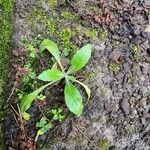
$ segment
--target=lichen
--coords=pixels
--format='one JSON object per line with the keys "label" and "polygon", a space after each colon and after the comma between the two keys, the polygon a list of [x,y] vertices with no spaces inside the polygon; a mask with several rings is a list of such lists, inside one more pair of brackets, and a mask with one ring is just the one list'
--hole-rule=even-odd
{"label": "lichen", "polygon": [[102,150],[109,150],[110,144],[109,140],[105,139],[103,139],[99,141],[99,148]]}
{"label": "lichen", "polygon": [[120,65],[117,63],[113,62],[109,64],[109,69],[115,73],[118,73],[120,70]]}
{"label": "lichen", "polygon": [[137,47],[139,46],[133,45],[131,49],[132,57],[133,61],[138,62],[140,58],[140,49]]}
{"label": "lichen", "polygon": [[[0,122],[2,122],[3,116],[4,115],[3,111],[4,111],[1,107],[3,106],[4,100],[6,98],[5,91],[4,93],[5,89],[4,88],[6,84],[7,80],[7,72],[8,62],[10,54],[10,42],[12,30],[11,21],[13,6],[13,0],[4,0],[6,1],[0,0],[0,22],[1,26],[0,31],[0,111]],[[2,128],[2,124],[0,127],[0,149],[3,149],[3,139]]]}
{"label": "lichen", "polygon": [[99,39],[103,41],[108,37],[108,33],[107,30],[103,29],[104,28],[99,28],[98,31],[98,35]]}

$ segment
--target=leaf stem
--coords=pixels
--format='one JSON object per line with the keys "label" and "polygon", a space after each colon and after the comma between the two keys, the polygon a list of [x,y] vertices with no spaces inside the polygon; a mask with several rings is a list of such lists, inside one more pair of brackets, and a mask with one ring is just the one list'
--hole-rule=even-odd
{"label": "leaf stem", "polygon": [[36,143],[38,139],[39,135],[40,134],[36,134],[35,141],[34,139],[35,143]]}
{"label": "leaf stem", "polygon": [[60,61],[58,61],[58,63],[63,73],[65,73],[65,71]]}

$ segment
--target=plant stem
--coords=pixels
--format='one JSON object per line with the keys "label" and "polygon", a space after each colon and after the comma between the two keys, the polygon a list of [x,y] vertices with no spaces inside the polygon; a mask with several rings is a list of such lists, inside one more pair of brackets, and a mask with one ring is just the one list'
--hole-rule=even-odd
{"label": "plant stem", "polygon": [[61,63],[62,62],[58,62],[59,65],[63,73],[65,73],[64,69]]}
{"label": "plant stem", "polygon": [[40,134],[37,134],[34,141],[35,141],[35,144],[37,142],[39,135]]}

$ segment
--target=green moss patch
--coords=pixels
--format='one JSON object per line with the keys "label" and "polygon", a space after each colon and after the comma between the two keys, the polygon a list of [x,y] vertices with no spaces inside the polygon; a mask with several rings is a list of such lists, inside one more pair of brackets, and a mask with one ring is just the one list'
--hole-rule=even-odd
{"label": "green moss patch", "polygon": [[[7,72],[8,62],[10,54],[10,42],[12,31],[11,21],[13,6],[13,0],[0,0],[0,25],[1,23],[0,32],[0,116],[1,114],[0,119],[1,119],[0,121],[3,121],[3,111],[4,111],[2,107],[3,106],[4,100],[7,97],[4,94],[4,86],[6,85],[7,77]],[[3,139],[2,124],[0,127],[0,149],[3,149]]]}

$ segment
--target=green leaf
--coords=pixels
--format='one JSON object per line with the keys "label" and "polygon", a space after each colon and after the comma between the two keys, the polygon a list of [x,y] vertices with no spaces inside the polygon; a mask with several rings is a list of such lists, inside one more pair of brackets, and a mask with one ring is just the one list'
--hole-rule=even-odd
{"label": "green leaf", "polygon": [[91,44],[87,44],[87,45],[83,47],[78,51],[77,52],[73,57],[71,61],[71,65],[68,71],[68,73],[73,73],[79,70],[84,67],[89,60],[91,56],[92,46]]}
{"label": "green leaf", "polygon": [[32,71],[28,73],[28,75],[31,79],[35,79],[36,75],[36,73]]}
{"label": "green leaf", "polygon": [[40,120],[40,122],[37,122],[36,126],[39,127],[43,127],[47,122],[45,118],[46,117],[42,117]]}
{"label": "green leaf", "polygon": [[69,81],[68,80],[65,86],[64,94],[65,96],[65,100],[66,104],[70,111],[74,113],[75,115],[80,116],[82,113],[83,109],[82,98],[80,93],[74,85]]}
{"label": "green leaf", "polygon": [[53,109],[52,108],[51,113],[55,115],[57,113],[57,109]]}
{"label": "green leaf", "polygon": [[20,108],[21,112],[22,115],[25,120],[29,120],[30,119],[30,115],[27,113],[26,112],[31,106],[33,101],[38,95],[38,94],[48,86],[54,82],[50,82],[52,83],[49,83],[43,86],[31,93],[23,97],[21,100]]}
{"label": "green leaf", "polygon": [[82,86],[83,86],[88,96],[88,100],[89,100],[91,95],[91,91],[88,87],[88,86],[81,82],[77,80],[74,81],[78,83]]}
{"label": "green leaf", "polygon": [[46,81],[57,81],[63,78],[64,76],[64,74],[60,71],[57,69],[52,68],[54,69],[49,69],[42,72],[38,77],[39,80]]}
{"label": "green leaf", "polygon": [[72,76],[68,76],[68,79],[73,82],[75,82],[76,78]]}
{"label": "green leaf", "polygon": [[53,117],[53,120],[58,120],[59,118],[59,114],[55,114]]}
{"label": "green leaf", "polygon": [[48,130],[52,128],[52,124],[51,123],[47,123],[47,124],[42,127],[42,128],[38,130],[37,134],[40,135],[41,135],[45,134]]}
{"label": "green leaf", "polygon": [[46,49],[50,52],[57,61],[60,62],[60,53],[56,44],[56,43],[48,39],[44,39],[40,45],[40,50],[42,51]]}
{"label": "green leaf", "polygon": [[58,113],[62,113],[63,111],[63,109],[62,108],[58,108]]}
{"label": "green leaf", "polygon": [[25,120],[29,120],[30,118],[30,114],[29,114],[25,112],[23,112],[22,115]]}

